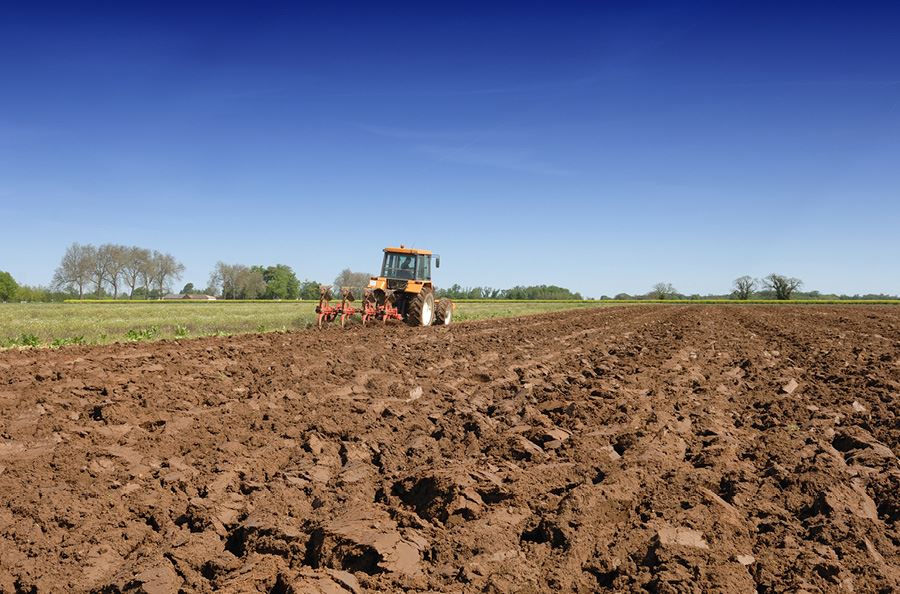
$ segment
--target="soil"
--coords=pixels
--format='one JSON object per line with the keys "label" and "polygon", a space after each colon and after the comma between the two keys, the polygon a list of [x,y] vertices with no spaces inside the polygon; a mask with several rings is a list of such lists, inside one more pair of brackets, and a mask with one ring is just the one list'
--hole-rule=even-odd
{"label": "soil", "polygon": [[900,589],[900,308],[879,307],[640,306],[593,309],[425,329],[400,325],[167,342],[0,352],[0,592],[332,592],[397,591],[475,592],[618,591],[697,592],[888,592]]}

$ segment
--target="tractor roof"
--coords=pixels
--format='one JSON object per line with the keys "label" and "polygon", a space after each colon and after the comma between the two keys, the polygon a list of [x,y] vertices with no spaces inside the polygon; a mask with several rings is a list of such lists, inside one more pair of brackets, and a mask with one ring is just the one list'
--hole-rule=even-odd
{"label": "tractor roof", "polygon": [[384,248],[383,252],[390,252],[410,254],[427,255],[432,255],[432,252],[429,250],[423,250],[408,248],[401,244],[400,247],[388,247]]}

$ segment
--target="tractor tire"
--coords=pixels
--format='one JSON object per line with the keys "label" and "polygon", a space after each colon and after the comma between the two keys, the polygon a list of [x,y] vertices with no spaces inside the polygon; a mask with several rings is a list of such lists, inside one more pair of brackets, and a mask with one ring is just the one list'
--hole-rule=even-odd
{"label": "tractor tire", "polygon": [[409,325],[416,326],[430,326],[434,320],[435,315],[435,303],[433,291],[424,288],[419,294],[410,297],[407,303],[406,316],[406,321]]}
{"label": "tractor tire", "polygon": [[435,316],[434,325],[450,325],[452,320],[453,310],[453,305],[451,300],[445,298],[439,300],[435,309]]}

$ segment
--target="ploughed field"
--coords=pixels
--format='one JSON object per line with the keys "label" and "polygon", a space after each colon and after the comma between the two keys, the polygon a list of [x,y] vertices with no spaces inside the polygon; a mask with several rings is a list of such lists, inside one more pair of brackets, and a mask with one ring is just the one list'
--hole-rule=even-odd
{"label": "ploughed field", "polygon": [[597,308],[436,328],[382,327],[300,332],[0,353],[0,592],[161,592],[570,591],[888,592],[900,587],[900,310],[891,307],[648,306]]}

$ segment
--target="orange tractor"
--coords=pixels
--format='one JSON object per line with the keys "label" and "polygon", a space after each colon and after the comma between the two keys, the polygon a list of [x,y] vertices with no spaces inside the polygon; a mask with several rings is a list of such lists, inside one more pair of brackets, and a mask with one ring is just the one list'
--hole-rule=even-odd
{"label": "orange tractor", "polygon": [[359,315],[364,326],[371,321],[401,320],[413,326],[450,325],[455,306],[449,298],[435,299],[431,276],[432,259],[436,268],[440,267],[440,257],[427,250],[410,249],[400,244],[399,248],[389,247],[384,249],[384,257],[380,276],[372,277],[365,289],[362,306],[358,308],[353,306],[354,296],[351,289],[341,288],[341,304],[332,306],[330,302],[333,297],[329,286],[321,286],[319,304],[316,309],[319,327],[340,317],[342,327],[354,316]]}

